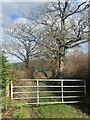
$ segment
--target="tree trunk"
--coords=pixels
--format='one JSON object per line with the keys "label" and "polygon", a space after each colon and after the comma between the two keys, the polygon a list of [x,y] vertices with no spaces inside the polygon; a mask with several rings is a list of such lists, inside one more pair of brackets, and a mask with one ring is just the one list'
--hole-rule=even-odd
{"label": "tree trunk", "polygon": [[29,59],[30,58],[26,59],[25,63],[26,73],[26,78],[29,79],[29,78],[33,79],[34,78],[33,75],[33,67],[30,68],[29,65]]}
{"label": "tree trunk", "polygon": [[59,53],[58,64],[58,78],[61,78],[62,77],[61,70],[61,66],[62,58],[65,54],[65,47],[64,46],[62,47],[60,46],[65,44],[65,24],[63,20],[61,20],[61,29],[59,43],[59,48],[58,55]]}
{"label": "tree trunk", "polygon": [[58,67],[58,71],[57,78],[60,78],[61,76],[61,56],[59,56]]}
{"label": "tree trunk", "polygon": [[26,78],[29,79],[29,59],[26,59],[25,62],[26,74]]}

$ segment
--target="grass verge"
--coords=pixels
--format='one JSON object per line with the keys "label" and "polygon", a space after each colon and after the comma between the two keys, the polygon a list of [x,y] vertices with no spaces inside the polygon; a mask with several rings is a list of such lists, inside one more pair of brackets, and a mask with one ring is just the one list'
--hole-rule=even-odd
{"label": "grass verge", "polygon": [[81,111],[81,110],[70,105],[64,104],[55,104],[53,105],[43,105],[37,106],[27,107],[23,107],[19,109],[14,110],[12,117],[13,116],[15,118],[89,118],[89,116],[85,113]]}

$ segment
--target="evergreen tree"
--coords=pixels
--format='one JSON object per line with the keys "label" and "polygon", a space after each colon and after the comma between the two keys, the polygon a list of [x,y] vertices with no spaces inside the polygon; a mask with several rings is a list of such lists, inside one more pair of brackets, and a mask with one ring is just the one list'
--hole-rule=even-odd
{"label": "evergreen tree", "polygon": [[2,59],[2,72],[1,76],[2,80],[2,88],[4,92],[4,95],[7,96],[8,96],[8,89],[9,77],[10,77],[9,74],[9,64],[5,56],[4,55],[4,54],[1,55]]}
{"label": "evergreen tree", "polygon": [[0,81],[2,88],[2,92],[1,92],[3,100],[2,99],[3,109],[7,109],[7,103],[8,101],[7,100],[9,96],[9,77],[10,79],[9,70],[9,64],[7,60],[7,59],[3,53],[0,53],[0,67],[1,65],[0,70]]}

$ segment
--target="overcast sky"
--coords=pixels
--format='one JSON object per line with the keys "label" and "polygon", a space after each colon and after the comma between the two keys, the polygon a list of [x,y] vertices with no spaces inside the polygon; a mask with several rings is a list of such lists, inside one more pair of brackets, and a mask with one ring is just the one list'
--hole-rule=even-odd
{"label": "overcast sky", "polygon": [[[2,25],[7,28],[11,25],[12,25],[16,22],[20,20],[24,20],[25,22],[26,18],[24,18],[20,15],[19,11],[22,10],[25,12],[26,10],[27,12],[29,8],[30,11],[30,9],[34,11],[35,12],[37,12],[38,8],[38,7],[41,3],[39,1],[42,1],[42,0],[39,0],[38,1],[39,2],[31,2],[30,0],[28,1],[30,2],[24,2],[26,1],[20,2],[4,2],[4,0],[1,4],[0,2],[0,10],[2,7],[2,10],[0,16],[0,31],[1,31],[3,30]],[[11,57],[13,56],[9,55],[8,58],[10,62],[15,62],[20,61],[15,57]],[[1,41],[0,39],[0,45],[3,38],[5,40],[9,40],[10,39],[9,36],[3,35],[2,33],[2,38],[0,36]],[[88,50],[88,44],[86,43],[82,45],[81,46],[86,53]],[[43,3],[44,1],[48,1],[47,0],[43,0]],[[9,0],[5,0],[7,1]]]}

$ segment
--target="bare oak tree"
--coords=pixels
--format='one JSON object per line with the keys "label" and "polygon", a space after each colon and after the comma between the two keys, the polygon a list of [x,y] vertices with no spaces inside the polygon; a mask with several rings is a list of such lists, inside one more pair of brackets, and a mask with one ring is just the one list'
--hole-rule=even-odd
{"label": "bare oak tree", "polygon": [[58,70],[60,76],[61,62],[65,59],[63,59],[66,53],[66,50],[74,47],[86,42],[88,42],[88,27],[89,23],[88,18],[88,10],[90,6],[90,2],[81,2],[83,3],[77,2],[71,2],[66,0],[65,2],[53,2],[47,3],[41,8],[40,19],[37,20],[37,24],[38,23],[42,25],[43,25],[43,38],[40,42],[41,45],[41,43],[49,50],[48,54],[52,53],[52,58],[54,58],[58,63]]}
{"label": "bare oak tree", "polygon": [[13,28],[12,26],[9,30],[5,30],[5,33],[12,37],[12,39],[11,40],[6,42],[6,41],[4,42],[3,40],[2,46],[3,50],[5,53],[13,55],[20,59],[21,61],[25,63],[26,72],[27,74],[27,79],[29,76],[29,61],[34,58],[37,54],[39,54],[38,50],[37,52],[36,49],[37,43],[35,41],[37,38],[35,34],[37,33],[36,27],[34,26],[32,26],[28,23],[22,22],[17,23]]}

